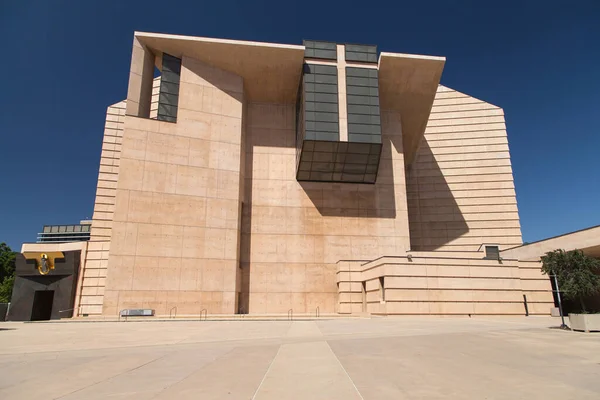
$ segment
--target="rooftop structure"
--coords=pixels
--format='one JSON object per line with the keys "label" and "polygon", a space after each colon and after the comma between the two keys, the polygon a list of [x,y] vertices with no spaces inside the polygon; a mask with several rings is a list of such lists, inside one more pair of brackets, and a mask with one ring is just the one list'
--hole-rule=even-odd
{"label": "rooftop structure", "polygon": [[37,239],[37,243],[45,243],[50,242],[61,243],[79,241],[86,241],[90,239],[90,229],[92,224],[92,220],[82,220],[79,224],[71,225],[44,225],[42,232],[38,233]]}

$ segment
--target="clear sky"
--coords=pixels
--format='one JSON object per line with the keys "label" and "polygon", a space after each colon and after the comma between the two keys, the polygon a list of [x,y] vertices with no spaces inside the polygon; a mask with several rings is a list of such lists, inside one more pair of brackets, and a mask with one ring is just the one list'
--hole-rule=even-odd
{"label": "clear sky", "polygon": [[34,241],[43,224],[75,223],[92,215],[106,107],[125,98],[132,40],[134,30],[247,40],[300,44],[303,38],[378,45],[380,51],[438,55],[448,57],[441,83],[504,108],[505,112],[524,241],[533,241],[600,223],[600,1],[522,1],[338,1],[301,2],[297,1],[135,1],[131,0],[17,1],[0,0],[0,27],[2,94],[0,101],[0,240],[19,250],[21,243]]}

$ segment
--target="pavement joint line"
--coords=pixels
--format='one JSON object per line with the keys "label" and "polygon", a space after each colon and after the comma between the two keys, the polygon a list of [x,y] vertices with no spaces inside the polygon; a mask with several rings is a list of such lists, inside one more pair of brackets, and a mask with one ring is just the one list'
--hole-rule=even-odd
{"label": "pavement joint line", "polygon": [[168,354],[160,356],[140,365],[134,367],[111,376],[106,378],[99,381],[73,391],[69,393],[64,394],[58,397],[54,397],[53,400],[58,400],[65,397],[81,391],[87,389],[114,378],[130,372],[136,370],[152,363],[166,357]]}
{"label": "pavement joint line", "polygon": [[253,396],[252,399],[253,400],[255,399],[267,376],[275,360],[278,356],[280,352],[282,345],[280,345],[275,356],[271,361],[259,385],[255,391]]}
{"label": "pavement joint line", "polygon": [[344,372],[346,376],[347,376],[358,395],[359,395],[360,399],[364,400],[364,398],[356,386],[354,382],[350,376],[335,353],[331,348],[328,342],[329,341],[325,341],[330,351]]}
{"label": "pavement joint line", "polygon": [[207,363],[203,365],[198,368],[194,369],[188,374],[182,378],[169,384],[152,396],[149,400],[154,399],[162,394],[167,390],[172,387],[184,381],[207,366],[213,363],[220,358],[225,356],[233,351],[235,348],[234,346],[227,351],[222,354],[218,354],[212,357],[212,359]]}

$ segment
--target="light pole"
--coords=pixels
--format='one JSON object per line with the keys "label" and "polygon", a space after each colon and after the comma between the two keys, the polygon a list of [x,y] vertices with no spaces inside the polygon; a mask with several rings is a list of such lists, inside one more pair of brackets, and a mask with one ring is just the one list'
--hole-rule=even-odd
{"label": "light pole", "polygon": [[559,311],[561,318],[562,323],[561,321],[560,329],[569,329],[569,327],[565,324],[563,311],[562,306],[561,297],[558,282],[557,277],[555,273],[553,273],[553,277],[556,289],[557,297],[558,301]]}

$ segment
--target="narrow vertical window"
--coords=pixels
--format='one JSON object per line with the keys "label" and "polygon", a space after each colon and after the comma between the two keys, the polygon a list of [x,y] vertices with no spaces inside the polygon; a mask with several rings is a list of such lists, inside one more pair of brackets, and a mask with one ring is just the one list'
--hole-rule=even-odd
{"label": "narrow vertical window", "polygon": [[181,65],[181,59],[171,56],[163,52],[161,80],[158,106],[157,119],[163,121],[176,122],[177,118]]}

